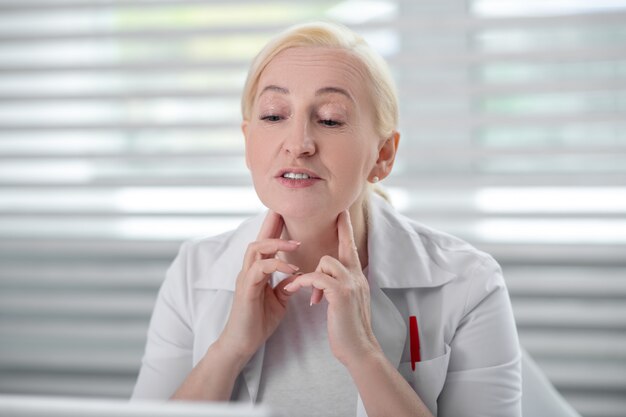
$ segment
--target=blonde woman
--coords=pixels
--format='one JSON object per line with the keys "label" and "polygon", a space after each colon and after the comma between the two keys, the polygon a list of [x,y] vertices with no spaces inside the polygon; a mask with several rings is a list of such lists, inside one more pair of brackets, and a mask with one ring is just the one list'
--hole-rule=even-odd
{"label": "blonde woman", "polygon": [[169,270],[152,317],[144,359],[133,397],[218,401],[253,401],[299,416],[519,416],[521,394],[520,351],[508,294],[497,262],[462,241],[401,216],[372,188],[391,173],[399,144],[397,96],[386,64],[360,37],[340,24],[316,23],[292,27],[272,40],[253,61],[243,92],[242,109],[247,163],[258,195],[268,211],[243,223],[238,229],[219,236],[186,242]]}

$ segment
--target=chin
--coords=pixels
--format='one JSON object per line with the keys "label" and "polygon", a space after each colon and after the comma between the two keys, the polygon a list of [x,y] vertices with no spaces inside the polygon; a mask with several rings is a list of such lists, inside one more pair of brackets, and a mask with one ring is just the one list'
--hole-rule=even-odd
{"label": "chin", "polygon": [[319,207],[315,205],[308,204],[301,202],[291,202],[287,203],[283,202],[282,203],[269,206],[272,210],[280,214],[285,218],[296,219],[306,219],[310,220],[331,211],[326,207]]}
{"label": "chin", "polygon": [[268,208],[286,218],[299,220],[300,219],[310,221],[314,219],[322,219],[331,218],[334,214],[335,218],[341,210],[325,203],[318,198],[311,201],[304,198],[284,199],[267,199],[261,198],[262,203]]}

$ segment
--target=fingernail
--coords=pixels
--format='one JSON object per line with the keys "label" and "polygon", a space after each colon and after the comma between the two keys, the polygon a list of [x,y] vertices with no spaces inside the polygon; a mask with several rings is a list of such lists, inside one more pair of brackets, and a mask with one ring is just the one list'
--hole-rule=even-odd
{"label": "fingernail", "polygon": [[301,243],[301,242],[294,240],[289,240],[288,242],[292,244],[297,245],[299,246]]}
{"label": "fingernail", "polygon": [[288,291],[289,292],[293,292],[294,290],[294,285],[293,287],[292,283],[290,283],[284,286],[284,290]]}
{"label": "fingernail", "polygon": [[295,271],[298,271],[300,268],[298,266],[291,264],[289,264],[287,265]]}

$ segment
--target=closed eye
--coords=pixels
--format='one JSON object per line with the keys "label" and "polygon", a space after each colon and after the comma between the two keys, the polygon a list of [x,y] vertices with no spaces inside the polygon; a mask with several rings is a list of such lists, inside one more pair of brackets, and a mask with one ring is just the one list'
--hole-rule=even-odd
{"label": "closed eye", "polygon": [[277,122],[281,120],[281,117],[276,115],[265,115],[267,116],[262,116],[260,119],[264,121],[273,122]]}
{"label": "closed eye", "polygon": [[321,119],[319,123],[325,126],[330,127],[338,127],[342,125],[343,123],[334,120],[328,119]]}

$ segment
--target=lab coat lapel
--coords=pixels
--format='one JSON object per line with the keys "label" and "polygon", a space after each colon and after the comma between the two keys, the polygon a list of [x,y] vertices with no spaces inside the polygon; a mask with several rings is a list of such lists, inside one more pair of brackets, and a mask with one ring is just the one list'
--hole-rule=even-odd
{"label": "lab coat lapel", "polygon": [[369,281],[370,289],[370,302],[372,329],[376,338],[388,360],[397,368],[400,362],[406,341],[407,329],[404,319],[394,304],[380,288],[373,277]]}
{"label": "lab coat lapel", "polygon": [[[234,296],[236,278],[239,274],[246,250],[249,244],[255,240],[266,213],[266,211],[240,224],[236,232],[230,234],[228,244],[221,255],[215,258],[206,275],[195,284],[194,289],[199,290],[208,290],[217,291],[218,295],[212,302],[221,301],[220,307],[213,311],[226,312],[219,320],[212,320],[216,328],[207,332],[212,335],[212,340],[216,340],[226,324]],[[254,404],[257,400],[265,349],[264,343],[245,366],[242,373],[250,398]]]}
{"label": "lab coat lapel", "polygon": [[[234,292],[227,290],[217,290],[215,295],[212,299],[211,305],[211,309],[206,312],[207,316],[213,317],[209,320],[201,320],[205,325],[203,332],[199,332],[196,336],[194,355],[194,366],[200,361],[207,348],[219,338],[228,320],[230,313],[234,297]],[[260,381],[265,349],[265,344],[263,344],[252,357],[244,367],[242,371],[242,375],[250,398],[254,404],[257,400],[258,390]]]}
{"label": "lab coat lapel", "polygon": [[[394,367],[398,368],[405,345],[407,332],[405,321],[393,303],[380,288],[377,283],[375,277],[368,273],[368,277],[370,288],[370,303],[372,326],[372,330],[386,357],[393,365]],[[367,417],[364,405],[359,394],[357,404],[357,417]]]}
{"label": "lab coat lapel", "polygon": [[[372,329],[387,359],[398,369],[407,338],[407,328],[406,319],[382,289],[433,287],[443,285],[453,279],[456,275],[439,267],[432,259],[437,255],[432,248],[426,248],[420,237],[406,219],[398,214],[389,204],[376,194],[372,193],[369,200],[368,249],[368,281],[370,286]],[[359,394],[357,404],[357,417],[368,417],[364,405]]]}

